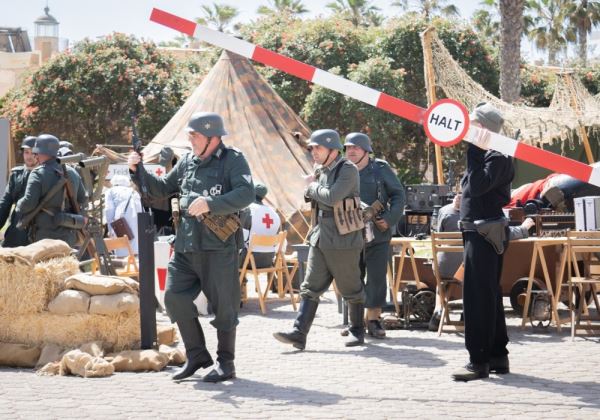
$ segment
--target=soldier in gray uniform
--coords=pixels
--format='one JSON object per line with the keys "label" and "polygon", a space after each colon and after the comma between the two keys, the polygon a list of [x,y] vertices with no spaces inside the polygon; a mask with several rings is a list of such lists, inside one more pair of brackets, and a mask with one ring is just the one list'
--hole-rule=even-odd
{"label": "soldier in gray uniform", "polygon": [[69,198],[65,188],[55,192],[38,212],[28,228],[29,239],[33,242],[43,239],[58,239],[67,242],[71,247],[75,247],[78,241],[77,232],[85,226],[85,213],[88,198],[80,176],[75,169],[67,165],[61,166],[56,159],[59,148],[59,141],[55,136],[48,134],[42,134],[37,137],[33,151],[37,156],[39,164],[30,174],[24,195],[17,203],[15,212],[21,217],[35,210],[37,206],[41,203],[59,180],[66,177],[72,192],[73,203]]}
{"label": "soldier in gray uniform", "polygon": [[387,162],[380,159],[370,159],[369,154],[373,152],[370,138],[362,133],[350,133],[346,137],[344,145],[347,158],[358,167],[360,178],[360,196],[363,203],[376,209],[373,218],[373,238],[366,244],[360,260],[361,276],[364,282],[366,274],[365,290],[366,294],[365,306],[367,310],[367,330],[370,336],[377,338],[385,338],[385,331],[380,321],[381,309],[386,303],[387,277],[387,269],[390,259],[390,242],[392,235],[391,227],[396,226],[403,212],[405,201],[404,188]]}
{"label": "soldier in gray uniform", "polygon": [[[220,137],[227,134],[221,117],[214,113],[201,112],[193,115],[186,126],[193,152],[183,155],[170,172],[160,178],[146,171],[136,175],[134,180],[139,184],[139,174],[145,178],[151,198],[160,198],[179,193],[182,219],[178,228],[174,244],[175,252],[169,263],[165,300],[165,305],[171,321],[177,324],[186,349],[187,360],[184,366],[172,376],[175,381],[190,377],[199,369],[214,365],[207,347],[194,301],[202,290],[211,303],[215,318],[211,323],[217,330],[218,343],[217,364],[211,372],[202,379],[206,382],[221,382],[235,377],[234,361],[236,330],[240,300],[240,287],[238,277],[238,251],[241,244],[241,228],[224,240],[211,230],[208,217],[234,215],[254,201],[254,188],[249,166],[242,152],[223,143]],[[128,163],[131,171],[136,172],[140,156],[133,151],[129,156]]]}
{"label": "soldier in gray uniform", "polygon": [[333,211],[334,205],[348,197],[359,197],[359,174],[355,165],[341,156],[342,145],[338,133],[334,130],[324,129],[313,132],[308,145],[315,163],[319,165],[315,174],[307,177],[308,186],[304,196],[313,203],[313,225],[308,235],[310,245],[306,275],[301,286],[301,301],[298,314],[292,331],[274,333],[274,337],[279,341],[290,344],[301,350],[305,348],[306,338],[315,316],[320,296],[327,290],[334,278],[341,294],[348,301],[351,327],[345,346],[356,346],[364,343],[364,326],[363,317],[365,293],[360,277],[359,260],[363,245],[363,234],[361,230],[351,232],[344,235],[339,234],[334,218]]}
{"label": "soldier in gray uniform", "polygon": [[15,212],[11,212],[12,207],[24,194],[30,172],[36,167],[38,163],[36,158],[32,151],[35,144],[36,137],[32,136],[26,136],[22,142],[21,149],[23,156],[24,165],[14,167],[11,171],[7,187],[4,195],[0,201],[0,228],[5,224],[10,214],[10,222],[5,232],[4,239],[2,247],[10,247],[25,246],[30,243],[27,235],[27,231],[16,227],[17,221]]}

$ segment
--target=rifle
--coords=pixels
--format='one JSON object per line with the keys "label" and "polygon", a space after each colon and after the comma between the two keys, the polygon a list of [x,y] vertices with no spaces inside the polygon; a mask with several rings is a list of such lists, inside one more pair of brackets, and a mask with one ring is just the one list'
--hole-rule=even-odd
{"label": "rifle", "polygon": [[[148,203],[149,195],[147,183],[145,177],[141,172],[145,171],[142,160],[137,164],[136,177],[137,175],[138,179],[141,191],[142,200]],[[132,126],[132,142],[133,150],[141,156],[142,156],[142,143],[138,136],[137,131],[135,120],[135,115],[131,116]]]}

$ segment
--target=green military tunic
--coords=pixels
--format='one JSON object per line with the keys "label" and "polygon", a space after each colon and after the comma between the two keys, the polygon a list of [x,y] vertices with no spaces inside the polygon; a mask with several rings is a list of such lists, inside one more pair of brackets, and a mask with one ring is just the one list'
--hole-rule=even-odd
{"label": "green military tunic", "polygon": [[[71,207],[70,202],[64,190],[57,193],[46,203],[45,208],[37,214],[28,230],[29,238],[34,242],[43,239],[56,239],[65,241],[72,247],[77,246],[77,230],[57,225],[56,219],[63,213],[77,213]],[[23,197],[17,203],[15,212],[21,217],[34,210],[56,183],[64,176],[63,167],[53,157],[31,171]],[[75,169],[65,164],[68,178],[71,184],[74,197],[80,208],[80,214],[84,215],[88,198],[81,178]]]}
{"label": "green military tunic", "polygon": [[312,228],[308,235],[310,247],[309,251],[306,276],[301,286],[301,296],[306,299],[318,301],[320,296],[329,288],[331,281],[335,279],[337,287],[342,295],[350,303],[364,303],[364,289],[360,280],[359,259],[364,244],[362,231],[356,231],[343,235],[339,235],[333,216],[333,208],[334,204],[346,198],[359,196],[359,177],[356,165],[339,157],[326,167],[321,168],[318,180],[310,184],[305,195],[317,203],[317,223]]}
{"label": "green military tunic", "polygon": [[365,246],[365,251],[361,256],[360,266],[361,276],[364,282],[366,275],[365,289],[366,295],[365,308],[381,308],[386,302],[386,283],[387,267],[390,255],[389,245],[392,235],[392,229],[398,222],[402,214],[405,203],[405,197],[404,188],[386,161],[378,159],[370,159],[368,164],[360,171],[360,191],[361,201],[369,205],[378,200],[384,205],[384,211],[377,216],[385,220],[390,228],[383,232],[373,225],[374,239]]}
{"label": "green military tunic", "polygon": [[16,218],[16,212],[11,212],[12,206],[24,195],[29,175],[31,171],[24,166],[17,166],[11,170],[7,187],[5,193],[0,201],[0,227],[4,226],[10,215],[10,222],[5,232],[4,239],[2,246],[7,247],[27,246],[30,242],[27,236],[27,231],[23,229],[17,229],[16,225],[18,221]]}
{"label": "green military tunic", "polygon": [[[187,209],[197,197],[206,197],[211,214],[219,215],[233,214],[248,206],[254,199],[254,188],[248,164],[241,151],[221,144],[211,156],[203,160],[190,153],[183,156],[171,171],[162,177],[158,177],[148,172],[142,174],[146,179],[150,196],[159,198],[180,194],[180,212],[183,216],[178,229],[174,244],[175,252],[169,264],[165,298],[165,305],[172,322],[181,321],[198,317],[197,309],[193,302],[203,290],[212,306],[216,318],[211,322],[218,330],[231,331],[238,323],[238,314],[240,299],[240,290],[238,276],[238,233],[231,236],[223,243],[201,220],[187,215]],[[138,176],[134,176],[134,181],[139,184]]]}

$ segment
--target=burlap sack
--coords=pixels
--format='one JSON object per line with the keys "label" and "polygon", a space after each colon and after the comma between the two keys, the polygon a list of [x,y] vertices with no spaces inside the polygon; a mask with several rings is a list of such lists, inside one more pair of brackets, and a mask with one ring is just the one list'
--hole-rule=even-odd
{"label": "burlap sack", "polygon": [[43,346],[40,356],[35,366],[36,369],[40,369],[51,363],[56,363],[60,361],[64,353],[64,349],[58,345],[50,343]]}
{"label": "burlap sack", "polygon": [[48,363],[41,368],[36,372],[37,375],[42,376],[52,376],[59,375],[60,371],[61,361],[57,362]]}
{"label": "burlap sack", "polygon": [[160,353],[168,357],[168,365],[172,365],[179,366],[186,362],[186,356],[183,351],[177,348],[164,345],[159,345],[159,353]]}
{"label": "burlap sack", "polygon": [[103,357],[104,355],[103,343],[99,341],[94,341],[92,342],[86,343],[81,346],[80,345],[79,351],[80,350],[85,353],[89,354],[94,357]]}
{"label": "burlap sack", "polygon": [[65,288],[78,290],[86,292],[92,296],[99,295],[110,295],[125,292],[133,293],[135,291],[121,278],[112,276],[92,275],[83,273],[79,273],[70,277],[65,280]]}
{"label": "burlap sack", "polygon": [[123,313],[133,313],[139,310],[139,299],[136,294],[126,293],[119,293],[112,295],[99,295],[91,297],[89,311],[90,314],[108,315],[114,316]]}
{"label": "burlap sack", "polygon": [[34,265],[39,262],[48,260],[54,258],[60,258],[68,256],[71,254],[72,250],[66,242],[60,240],[48,239],[43,239],[30,245],[12,248],[12,253],[30,262],[30,264]]}
{"label": "burlap sack", "polygon": [[133,291],[138,292],[139,292],[139,282],[129,277],[119,277],[122,281],[126,283]]}
{"label": "burlap sack", "polygon": [[87,313],[90,305],[90,295],[85,292],[77,290],[65,290],[60,293],[48,305],[48,311],[52,313],[66,315],[76,313]]}
{"label": "burlap sack", "polygon": [[120,372],[135,372],[152,370],[155,371],[161,371],[169,362],[169,357],[155,350],[133,350],[129,351],[124,351],[116,354],[108,355],[113,358],[111,363],[114,367],[115,371]]}
{"label": "burlap sack", "polygon": [[94,357],[77,349],[71,351],[64,355],[61,361],[60,366],[59,374],[63,376],[71,374],[86,378],[99,377],[104,377],[112,375],[115,370],[112,364],[99,357]]}
{"label": "burlap sack", "polygon": [[0,261],[4,262],[8,264],[21,264],[29,266],[33,266],[30,261],[20,256],[15,254],[13,251],[14,248],[4,248],[0,247]]}
{"label": "burlap sack", "polygon": [[157,341],[159,345],[162,344],[169,345],[173,344],[176,340],[176,336],[175,327],[168,325],[157,325]]}
{"label": "burlap sack", "polygon": [[40,357],[41,349],[37,346],[21,344],[5,343],[0,343],[0,366],[33,368]]}

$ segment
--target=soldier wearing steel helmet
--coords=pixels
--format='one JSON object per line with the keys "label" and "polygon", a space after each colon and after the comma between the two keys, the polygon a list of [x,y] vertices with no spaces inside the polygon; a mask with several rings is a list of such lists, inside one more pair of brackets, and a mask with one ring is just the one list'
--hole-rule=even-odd
{"label": "soldier wearing steel helmet", "polygon": [[32,150],[35,144],[36,137],[32,136],[26,136],[22,142],[20,147],[23,157],[24,165],[14,167],[11,171],[7,187],[5,193],[0,201],[0,227],[4,226],[10,215],[10,222],[5,232],[4,239],[2,247],[11,247],[24,246],[30,244],[26,231],[16,227],[17,221],[15,212],[10,213],[13,206],[24,195],[30,172],[38,165],[37,159]]}
{"label": "soldier wearing steel helmet", "polygon": [[293,329],[288,332],[278,332],[273,335],[278,340],[301,350],[305,348],[307,335],[314,319],[321,295],[327,290],[334,278],[341,294],[348,301],[350,320],[349,335],[345,346],[356,346],[364,343],[364,326],[363,317],[365,293],[360,277],[359,260],[363,245],[362,231],[353,231],[343,235],[339,233],[334,218],[333,210],[335,205],[346,198],[359,197],[359,174],[355,165],[341,156],[342,145],[338,134],[335,130],[325,129],[313,132],[308,145],[315,163],[319,165],[316,174],[308,177],[305,197],[311,201],[313,206],[313,225],[308,235],[310,245],[306,275],[301,286],[301,295],[302,299]]}
{"label": "soldier wearing steel helmet", "polygon": [[15,211],[20,217],[34,211],[40,202],[45,199],[56,183],[65,177],[70,186],[73,201],[68,197],[69,193],[65,190],[58,191],[51,197],[36,215],[28,229],[29,238],[33,242],[43,239],[59,239],[68,243],[71,247],[75,247],[78,241],[77,232],[85,225],[85,212],[88,197],[80,177],[76,170],[67,165],[61,166],[56,159],[60,148],[58,138],[49,134],[42,134],[37,137],[32,151],[37,157],[39,164],[30,174],[24,195],[16,204]]}
{"label": "soldier wearing steel helmet", "polygon": [[[165,300],[165,305],[170,319],[177,324],[186,349],[187,360],[184,366],[173,375],[173,380],[179,380],[192,376],[197,370],[213,365],[213,360],[207,349],[204,334],[198,318],[199,314],[194,301],[202,290],[212,305],[215,318],[211,323],[218,331],[217,364],[204,378],[204,382],[218,382],[235,378],[234,360],[236,332],[240,299],[240,286],[238,278],[238,251],[241,244],[241,230],[223,240],[212,231],[204,218],[213,215],[230,215],[238,212],[253,202],[255,194],[250,169],[242,152],[223,143],[221,137],[227,134],[221,117],[216,113],[201,112],[193,115],[187,125],[188,138],[192,147],[192,152],[182,156],[172,170],[160,178],[148,172],[139,174],[146,179],[150,198],[160,198],[180,193],[180,211],[183,217],[179,225],[174,244],[175,252],[169,264]],[[140,161],[139,153],[131,152],[128,162],[131,171],[135,172]],[[137,173],[134,181],[140,182]]]}
{"label": "soldier wearing steel helmet", "polygon": [[390,257],[389,247],[392,235],[391,228],[397,224],[403,212],[405,201],[404,188],[387,162],[383,160],[370,158],[369,154],[373,152],[370,137],[362,133],[351,133],[346,136],[344,145],[347,158],[358,167],[360,178],[360,191],[361,201],[367,205],[376,208],[372,222],[374,226],[372,240],[365,244],[365,248],[360,260],[361,276],[365,284],[366,299],[365,303],[368,334],[375,338],[385,338],[385,331],[380,321],[381,309],[386,302],[386,284],[387,268]]}

